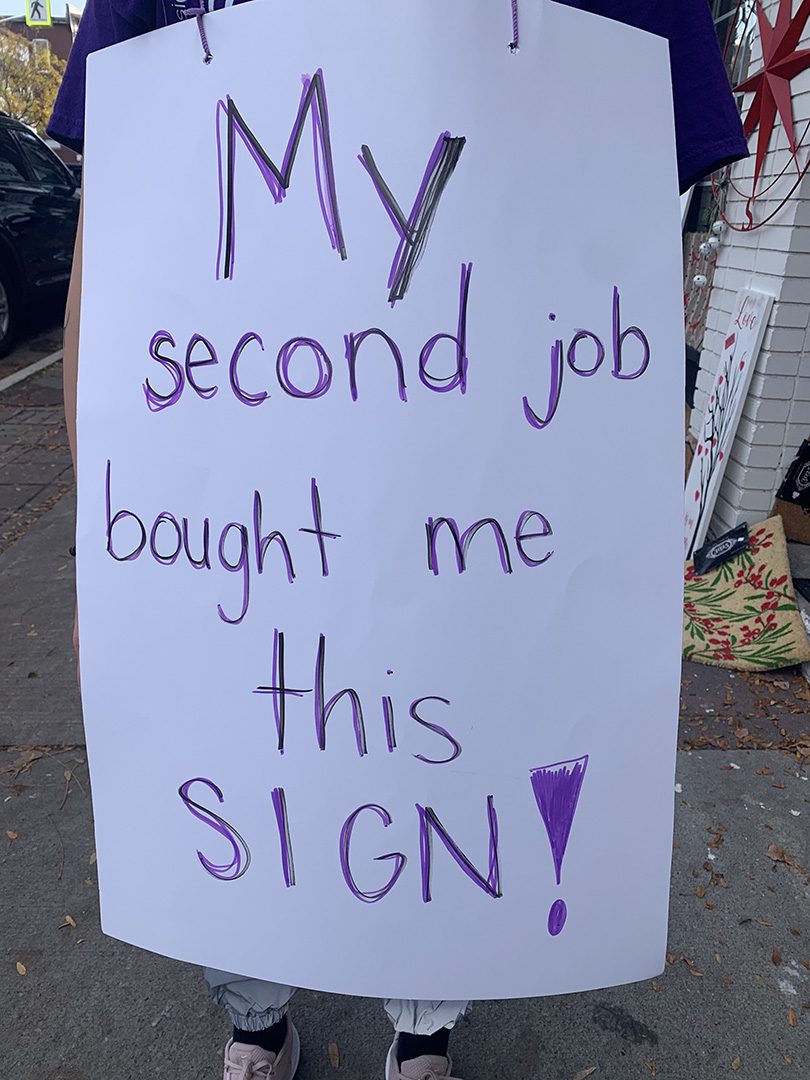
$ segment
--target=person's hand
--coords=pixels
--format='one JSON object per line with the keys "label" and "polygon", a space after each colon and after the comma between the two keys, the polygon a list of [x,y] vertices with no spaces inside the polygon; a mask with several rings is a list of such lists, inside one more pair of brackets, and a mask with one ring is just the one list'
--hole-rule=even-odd
{"label": "person's hand", "polygon": [[79,637],[78,614],[78,605],[75,606],[74,621],[72,639],[73,646],[76,657],[76,671],[77,685],[81,688],[80,663],[80,650]]}

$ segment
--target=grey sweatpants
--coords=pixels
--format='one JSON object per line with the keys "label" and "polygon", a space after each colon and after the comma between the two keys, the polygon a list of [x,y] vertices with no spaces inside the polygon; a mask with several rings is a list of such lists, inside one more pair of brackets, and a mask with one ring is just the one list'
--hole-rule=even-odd
{"label": "grey sweatpants", "polygon": [[[241,976],[213,969],[205,969],[204,973],[212,1000],[226,1009],[234,1026],[244,1031],[254,1032],[270,1027],[282,1018],[295,991],[293,987]],[[384,1007],[396,1030],[421,1035],[429,1035],[445,1027],[451,1028],[469,1011],[470,1003],[463,1001],[424,1001],[397,999],[386,999]]]}

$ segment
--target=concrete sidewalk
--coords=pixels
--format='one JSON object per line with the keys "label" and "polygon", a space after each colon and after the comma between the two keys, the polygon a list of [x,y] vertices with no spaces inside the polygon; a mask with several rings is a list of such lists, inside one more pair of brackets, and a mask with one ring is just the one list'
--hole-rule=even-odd
{"label": "concrete sidewalk", "polygon": [[[779,1076],[806,1077],[810,1055],[810,928],[807,850],[810,792],[806,703],[802,681],[791,676],[749,679],[691,666],[685,674],[681,745],[694,748],[679,753],[669,962],[661,977],[651,982],[562,998],[481,1003],[453,1040],[457,1074],[467,1080],[561,1080],[640,1077],[694,1080],[735,1072],[755,1080]],[[199,971],[105,938],[99,929],[89,784],[69,640],[72,611],[72,497],[62,500],[0,558],[4,618],[0,627],[0,881],[0,924],[2,928],[0,1060],[8,1080],[219,1080],[221,1048],[229,1032],[223,1014],[207,1003]],[[390,1032],[378,1002],[302,992],[294,1005],[306,1052],[300,1080],[380,1080]],[[623,868],[628,890],[645,871],[644,856],[630,839]],[[146,745],[132,767],[146,769],[161,747]]]}

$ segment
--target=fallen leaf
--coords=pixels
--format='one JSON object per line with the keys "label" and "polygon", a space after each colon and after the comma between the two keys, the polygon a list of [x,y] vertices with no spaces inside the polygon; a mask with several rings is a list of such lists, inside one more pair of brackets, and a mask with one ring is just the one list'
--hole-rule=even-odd
{"label": "fallen leaf", "polygon": [[648,1059],[644,1059],[644,1066],[648,1069],[653,1077],[657,1076],[657,1071],[656,1067],[652,1061]]}
{"label": "fallen leaf", "polygon": [[585,1080],[596,1072],[598,1067],[594,1066],[585,1069],[576,1074],[573,1080]]}
{"label": "fallen leaf", "polygon": [[801,931],[795,928],[790,928],[789,931],[792,936],[797,937],[801,936]]}
{"label": "fallen leaf", "polygon": [[767,767],[763,767],[755,770],[756,775],[763,776],[770,776],[774,775],[773,771]]}
{"label": "fallen leaf", "polygon": [[760,925],[769,927],[773,925],[767,920],[761,917],[756,917],[756,922]]}
{"label": "fallen leaf", "polygon": [[734,1071],[738,1071],[742,1064],[740,1056],[739,1055],[734,1057],[730,1064],[730,1068]]}
{"label": "fallen leaf", "polygon": [[336,1043],[330,1043],[328,1047],[328,1055],[330,1064],[333,1069],[338,1069],[340,1065],[340,1060],[339,1049]]}
{"label": "fallen leaf", "polygon": [[707,899],[704,902],[705,907],[709,910],[713,910],[714,909],[714,905],[712,901]]}
{"label": "fallen leaf", "polygon": [[667,952],[666,956],[666,960],[667,964],[672,965],[677,962],[677,958],[675,954],[671,952]]}
{"label": "fallen leaf", "polygon": [[703,972],[696,968],[690,966],[689,973],[694,976],[699,977],[703,977]]}
{"label": "fallen leaf", "polygon": [[807,970],[810,971],[810,960],[804,959],[803,958],[800,962],[803,967]]}
{"label": "fallen leaf", "polygon": [[720,980],[722,985],[727,986],[733,985],[733,979],[724,975]]}
{"label": "fallen leaf", "polygon": [[780,966],[782,958],[781,953],[778,947],[774,947],[772,954],[772,963],[776,966]]}
{"label": "fallen leaf", "polygon": [[77,925],[75,921],[71,915],[67,914],[64,917],[64,921],[59,927],[59,929],[69,926],[75,929]]}
{"label": "fallen leaf", "polygon": [[660,992],[662,988],[660,984],[655,980],[651,980],[651,988],[656,992]]}
{"label": "fallen leaf", "polygon": [[89,859],[89,861],[90,865],[94,865],[96,862],[96,852],[94,851],[91,855]]}
{"label": "fallen leaf", "polygon": [[6,835],[9,840],[12,841],[16,840],[18,837],[18,832],[10,830],[6,830]]}
{"label": "fallen leaf", "polygon": [[792,1063],[793,1058],[789,1055],[783,1055],[783,1059],[787,1065],[793,1064]]}
{"label": "fallen leaf", "polygon": [[751,917],[743,917],[739,919],[738,923],[739,925],[743,925],[751,922],[752,921]]}
{"label": "fallen leaf", "polygon": [[24,964],[18,961],[16,964],[16,968],[18,975],[23,976],[27,975],[27,970]]}
{"label": "fallen leaf", "polygon": [[705,887],[701,884],[696,887],[695,894],[698,898],[703,898],[705,894]]}
{"label": "fallen leaf", "polygon": [[788,681],[779,679],[772,680],[772,684],[779,689],[786,691],[790,689],[790,684]]}
{"label": "fallen leaf", "polygon": [[773,861],[777,863],[783,863],[800,871],[803,873],[807,872],[803,866],[781,845],[777,844],[770,844],[767,850],[767,856]]}
{"label": "fallen leaf", "polygon": [[796,1014],[793,1008],[788,1008],[788,1021],[791,1027],[795,1027],[798,1023]]}

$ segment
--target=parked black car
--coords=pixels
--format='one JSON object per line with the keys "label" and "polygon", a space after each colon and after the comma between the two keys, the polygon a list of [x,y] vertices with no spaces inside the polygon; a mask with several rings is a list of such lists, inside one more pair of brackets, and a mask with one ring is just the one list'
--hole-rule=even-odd
{"label": "parked black car", "polygon": [[70,171],[40,138],[28,127],[0,113],[0,357],[10,351],[22,311],[43,297],[44,293],[65,285],[69,278],[79,210],[79,187]]}

